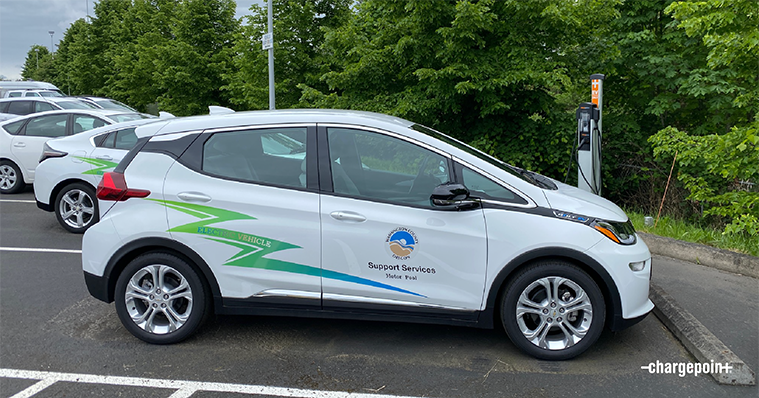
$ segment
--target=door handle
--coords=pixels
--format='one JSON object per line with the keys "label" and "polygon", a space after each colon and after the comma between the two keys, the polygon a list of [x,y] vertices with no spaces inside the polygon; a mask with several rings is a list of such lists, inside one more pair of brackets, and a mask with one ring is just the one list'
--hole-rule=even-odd
{"label": "door handle", "polygon": [[335,211],[330,213],[331,217],[339,221],[356,222],[362,222],[366,221],[366,217],[360,214],[352,212],[346,211]]}
{"label": "door handle", "polygon": [[109,161],[113,159],[111,156],[107,155],[102,155],[100,156],[96,156],[97,159]]}
{"label": "door handle", "polygon": [[207,202],[211,200],[211,197],[201,193],[195,192],[184,192],[177,194],[178,198],[184,201],[191,202]]}
{"label": "door handle", "polygon": [[25,147],[26,145],[26,144],[22,142],[18,142],[13,144],[15,148],[16,147]]}

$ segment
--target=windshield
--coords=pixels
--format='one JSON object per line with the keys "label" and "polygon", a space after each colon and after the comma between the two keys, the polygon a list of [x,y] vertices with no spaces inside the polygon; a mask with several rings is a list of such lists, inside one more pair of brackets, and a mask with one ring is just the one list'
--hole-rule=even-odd
{"label": "windshield", "polygon": [[74,100],[70,100],[72,101],[56,101],[55,104],[59,105],[61,108],[66,109],[93,109],[94,107],[88,105],[83,102]]}
{"label": "windshield", "polygon": [[462,142],[437,131],[418,124],[415,124],[410,127],[415,130],[440,140],[501,169],[516,177],[541,188],[554,190],[559,188],[555,185],[549,179],[536,173],[513,166]]}
{"label": "windshield", "polygon": [[57,92],[53,91],[39,91],[41,92],[37,92],[43,97],[63,97],[63,95]]}
{"label": "windshield", "polygon": [[124,104],[114,100],[96,100],[95,102],[99,105],[104,109],[115,110],[134,112],[138,112],[136,110]]}
{"label": "windshield", "polygon": [[125,113],[123,114],[119,114],[111,115],[107,116],[117,122],[123,122],[151,118],[148,116],[137,113]]}

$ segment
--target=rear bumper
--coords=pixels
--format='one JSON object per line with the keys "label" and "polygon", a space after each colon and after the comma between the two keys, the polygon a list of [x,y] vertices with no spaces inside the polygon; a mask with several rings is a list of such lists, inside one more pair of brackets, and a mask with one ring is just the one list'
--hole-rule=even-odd
{"label": "rear bumper", "polygon": [[42,210],[49,212],[52,212],[53,210],[52,206],[50,204],[46,204],[41,202],[38,200],[36,200],[37,207]]}
{"label": "rear bumper", "polygon": [[109,278],[105,277],[97,276],[84,271],[84,277],[86,285],[90,294],[94,297],[102,301],[109,303],[114,300],[109,296]]}

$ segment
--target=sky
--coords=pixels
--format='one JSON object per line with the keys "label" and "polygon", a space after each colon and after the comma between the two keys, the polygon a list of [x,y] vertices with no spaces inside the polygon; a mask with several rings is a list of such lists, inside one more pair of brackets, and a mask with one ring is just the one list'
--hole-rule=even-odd
{"label": "sky", "polygon": [[[93,7],[97,0],[0,0],[0,76],[6,79],[15,80],[21,78],[21,70],[28,52],[32,45],[44,45],[49,49],[51,45],[51,35],[47,32],[54,31],[52,38],[54,46],[62,39],[65,31],[76,20],[93,14]],[[237,6],[237,18],[248,14],[248,10],[253,3],[263,4],[263,0],[236,0]]]}

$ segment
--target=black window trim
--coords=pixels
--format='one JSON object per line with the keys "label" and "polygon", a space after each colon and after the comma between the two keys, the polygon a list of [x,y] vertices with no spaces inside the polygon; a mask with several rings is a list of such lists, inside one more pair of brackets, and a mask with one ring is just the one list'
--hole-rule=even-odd
{"label": "black window trim", "polygon": [[[530,197],[513,186],[476,166],[460,158],[453,156],[454,162],[459,164],[472,170],[491,180],[506,189],[507,189],[525,201],[527,202],[524,204],[492,199],[480,199],[484,203],[491,203],[497,205],[502,205],[511,207],[528,208],[534,208],[538,206]],[[457,182],[463,183],[459,174]]]}
{"label": "black window trim", "polygon": [[376,133],[399,139],[410,144],[429,150],[444,157],[448,163],[448,169],[450,174],[451,180],[455,181],[457,177],[454,170],[453,157],[445,151],[414,139],[397,133],[373,127],[355,124],[335,123],[318,123],[317,128],[318,133],[319,173],[319,177],[321,185],[320,193],[326,195],[353,199],[370,202],[435,211],[442,211],[449,212],[451,209],[444,209],[428,205],[418,205],[362,196],[334,192],[334,188],[332,182],[331,161],[329,151],[328,128],[339,128]]}
{"label": "black window trim", "polygon": [[[319,179],[317,167],[311,167],[318,163],[318,145],[316,145],[317,128],[315,123],[282,123],[279,124],[251,125],[208,129],[201,132],[196,139],[178,159],[179,163],[200,174],[207,176],[224,180],[256,185],[313,193],[319,193],[318,184]],[[283,128],[299,128],[297,127],[306,128],[306,143],[307,147],[306,154],[307,169],[306,174],[306,187],[299,187],[291,185],[276,184],[262,181],[254,181],[229,177],[208,172],[202,169],[202,162],[203,148],[206,142],[215,134],[239,131],[260,130]],[[313,151],[309,151],[309,145],[315,145]]]}
{"label": "black window trim", "polygon": [[477,169],[467,166],[466,166],[458,161],[454,161],[454,168],[456,171],[457,178],[456,182],[466,186],[463,179],[463,168],[465,167],[496,184],[514,194],[516,198],[521,199],[521,202],[507,200],[489,197],[487,198],[477,198],[481,203],[494,205],[524,207],[531,202],[518,194],[513,188],[509,188],[503,185],[503,183],[499,180],[488,177],[488,174],[483,173]]}

